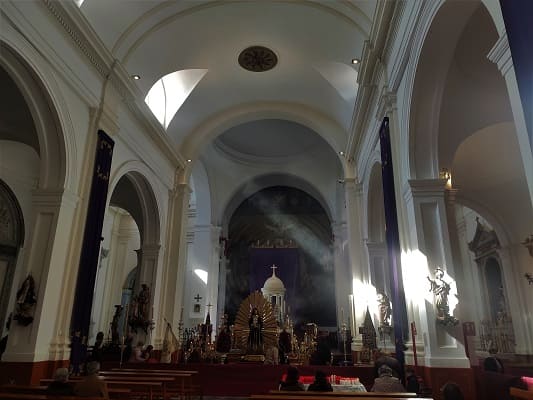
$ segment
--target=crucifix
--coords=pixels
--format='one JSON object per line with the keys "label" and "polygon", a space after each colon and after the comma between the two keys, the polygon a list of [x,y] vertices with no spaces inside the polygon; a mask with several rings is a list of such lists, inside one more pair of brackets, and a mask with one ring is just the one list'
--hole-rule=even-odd
{"label": "crucifix", "polygon": [[273,263],[272,267],[270,267],[273,271],[273,275],[275,275],[275,269],[279,268],[274,264]]}
{"label": "crucifix", "polygon": [[195,299],[198,304],[202,298],[198,293],[194,298]]}

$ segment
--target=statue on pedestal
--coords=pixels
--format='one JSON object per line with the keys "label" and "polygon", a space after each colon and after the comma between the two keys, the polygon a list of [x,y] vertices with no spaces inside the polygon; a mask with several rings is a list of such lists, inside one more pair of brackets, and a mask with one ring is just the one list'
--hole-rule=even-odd
{"label": "statue on pedestal", "polygon": [[445,326],[450,325],[454,326],[458,324],[459,321],[449,313],[449,301],[448,299],[451,288],[450,284],[443,280],[444,272],[440,267],[435,270],[435,279],[431,279],[429,276],[427,278],[431,285],[430,289],[433,293],[435,297],[435,304],[437,311],[437,321]]}

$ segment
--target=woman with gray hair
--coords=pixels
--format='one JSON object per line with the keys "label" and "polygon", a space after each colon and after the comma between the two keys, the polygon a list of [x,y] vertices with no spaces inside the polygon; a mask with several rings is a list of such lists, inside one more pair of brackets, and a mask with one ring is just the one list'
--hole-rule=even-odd
{"label": "woman with gray hair", "polygon": [[74,393],[72,384],[68,382],[69,372],[67,368],[58,368],[54,374],[54,380],[49,385],[46,390],[46,395],[73,395]]}
{"label": "woman with gray hair", "polygon": [[106,383],[97,375],[100,369],[100,364],[96,361],[90,361],[86,367],[87,375],[85,379],[77,383],[74,388],[74,395],[81,397],[101,397],[105,399],[109,399],[109,396]]}

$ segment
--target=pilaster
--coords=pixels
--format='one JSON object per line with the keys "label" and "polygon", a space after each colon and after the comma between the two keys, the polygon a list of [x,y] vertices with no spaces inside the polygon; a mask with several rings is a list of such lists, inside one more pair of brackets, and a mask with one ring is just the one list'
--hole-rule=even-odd
{"label": "pilaster", "polygon": [[363,185],[354,179],[345,179],[345,186],[346,212],[348,235],[348,243],[347,241],[349,260],[351,269],[350,290],[352,303],[350,307],[353,313],[351,317],[352,331],[352,351],[360,351],[362,344],[362,338],[357,327],[361,326],[364,320],[364,314],[369,303],[371,295],[369,290],[371,289],[369,267],[367,253],[364,243],[363,230],[364,213],[363,204]]}
{"label": "pilaster", "polygon": [[183,305],[183,295],[185,283],[186,253],[186,238],[187,212],[191,190],[187,184],[181,183],[176,183],[173,189],[169,191],[169,208],[167,224],[166,242],[164,247],[166,250],[164,257],[163,266],[161,295],[159,301],[158,307],[159,312],[156,320],[156,330],[153,335],[158,341],[162,339],[166,325],[165,320],[171,324],[176,335],[181,310]]}
{"label": "pilaster", "polygon": [[[460,326],[445,326],[438,322],[434,299],[426,277],[433,278],[434,272],[438,266],[445,271],[444,280],[450,284],[452,288],[449,297],[450,314],[454,316],[455,308],[463,299],[457,297],[457,291],[456,284],[457,278],[450,240],[445,190],[446,180],[442,179],[409,180],[411,197],[409,202],[413,209],[414,225],[418,249],[411,249],[412,253],[418,255],[411,258],[404,263],[404,275],[412,274],[407,278],[406,292],[407,298],[417,304],[419,324],[417,334],[422,335],[426,346],[424,364],[433,367],[451,367],[466,368],[470,366],[465,354],[463,345],[457,338],[463,338]],[[420,292],[412,294],[413,289]],[[427,290],[425,295],[420,293]]]}
{"label": "pilaster", "polygon": [[[69,332],[63,329],[60,318],[65,303],[69,304],[72,300],[65,299],[61,296],[65,289],[66,282],[63,278],[66,273],[67,265],[68,246],[74,215],[78,201],[78,197],[68,191],[41,190],[34,191],[32,199],[34,218],[34,228],[26,252],[27,256],[23,264],[25,271],[22,280],[30,273],[35,281],[35,292],[37,296],[37,302],[34,311],[34,321],[29,325],[24,327],[13,321],[11,327],[7,349],[3,356],[3,361],[14,362],[32,362],[50,360],[63,360],[68,358]],[[22,282],[16,282],[17,287]]]}

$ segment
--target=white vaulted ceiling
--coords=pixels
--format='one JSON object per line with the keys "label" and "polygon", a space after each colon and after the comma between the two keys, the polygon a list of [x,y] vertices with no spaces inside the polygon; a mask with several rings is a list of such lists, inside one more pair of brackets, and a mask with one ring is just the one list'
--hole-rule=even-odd
{"label": "white vaulted ceiling", "polygon": [[[108,48],[131,75],[138,74],[142,78],[136,81],[144,96],[159,79],[175,71],[190,70],[207,70],[168,124],[167,133],[179,150],[203,124],[247,105],[260,104],[280,104],[292,106],[305,111],[306,115],[316,115],[334,128],[324,132],[316,132],[316,127],[307,125],[309,135],[336,135],[334,142],[341,147],[345,144],[353,112],[357,89],[357,65],[351,65],[351,59],[361,57],[364,42],[368,37],[376,1],[253,0],[249,1],[167,1],[85,0],[80,9]],[[276,54],[279,62],[274,69],[264,72],[248,72],[237,63],[241,50],[254,45],[266,46]],[[271,119],[288,119],[273,112],[265,118],[258,117],[255,123],[257,141],[246,144],[244,151],[250,154],[267,152],[267,136],[272,130]],[[278,137],[283,137],[284,143],[302,144],[303,129],[290,130],[296,125],[278,123]],[[234,148],[242,147],[234,142],[247,136],[237,130],[226,137]]]}

